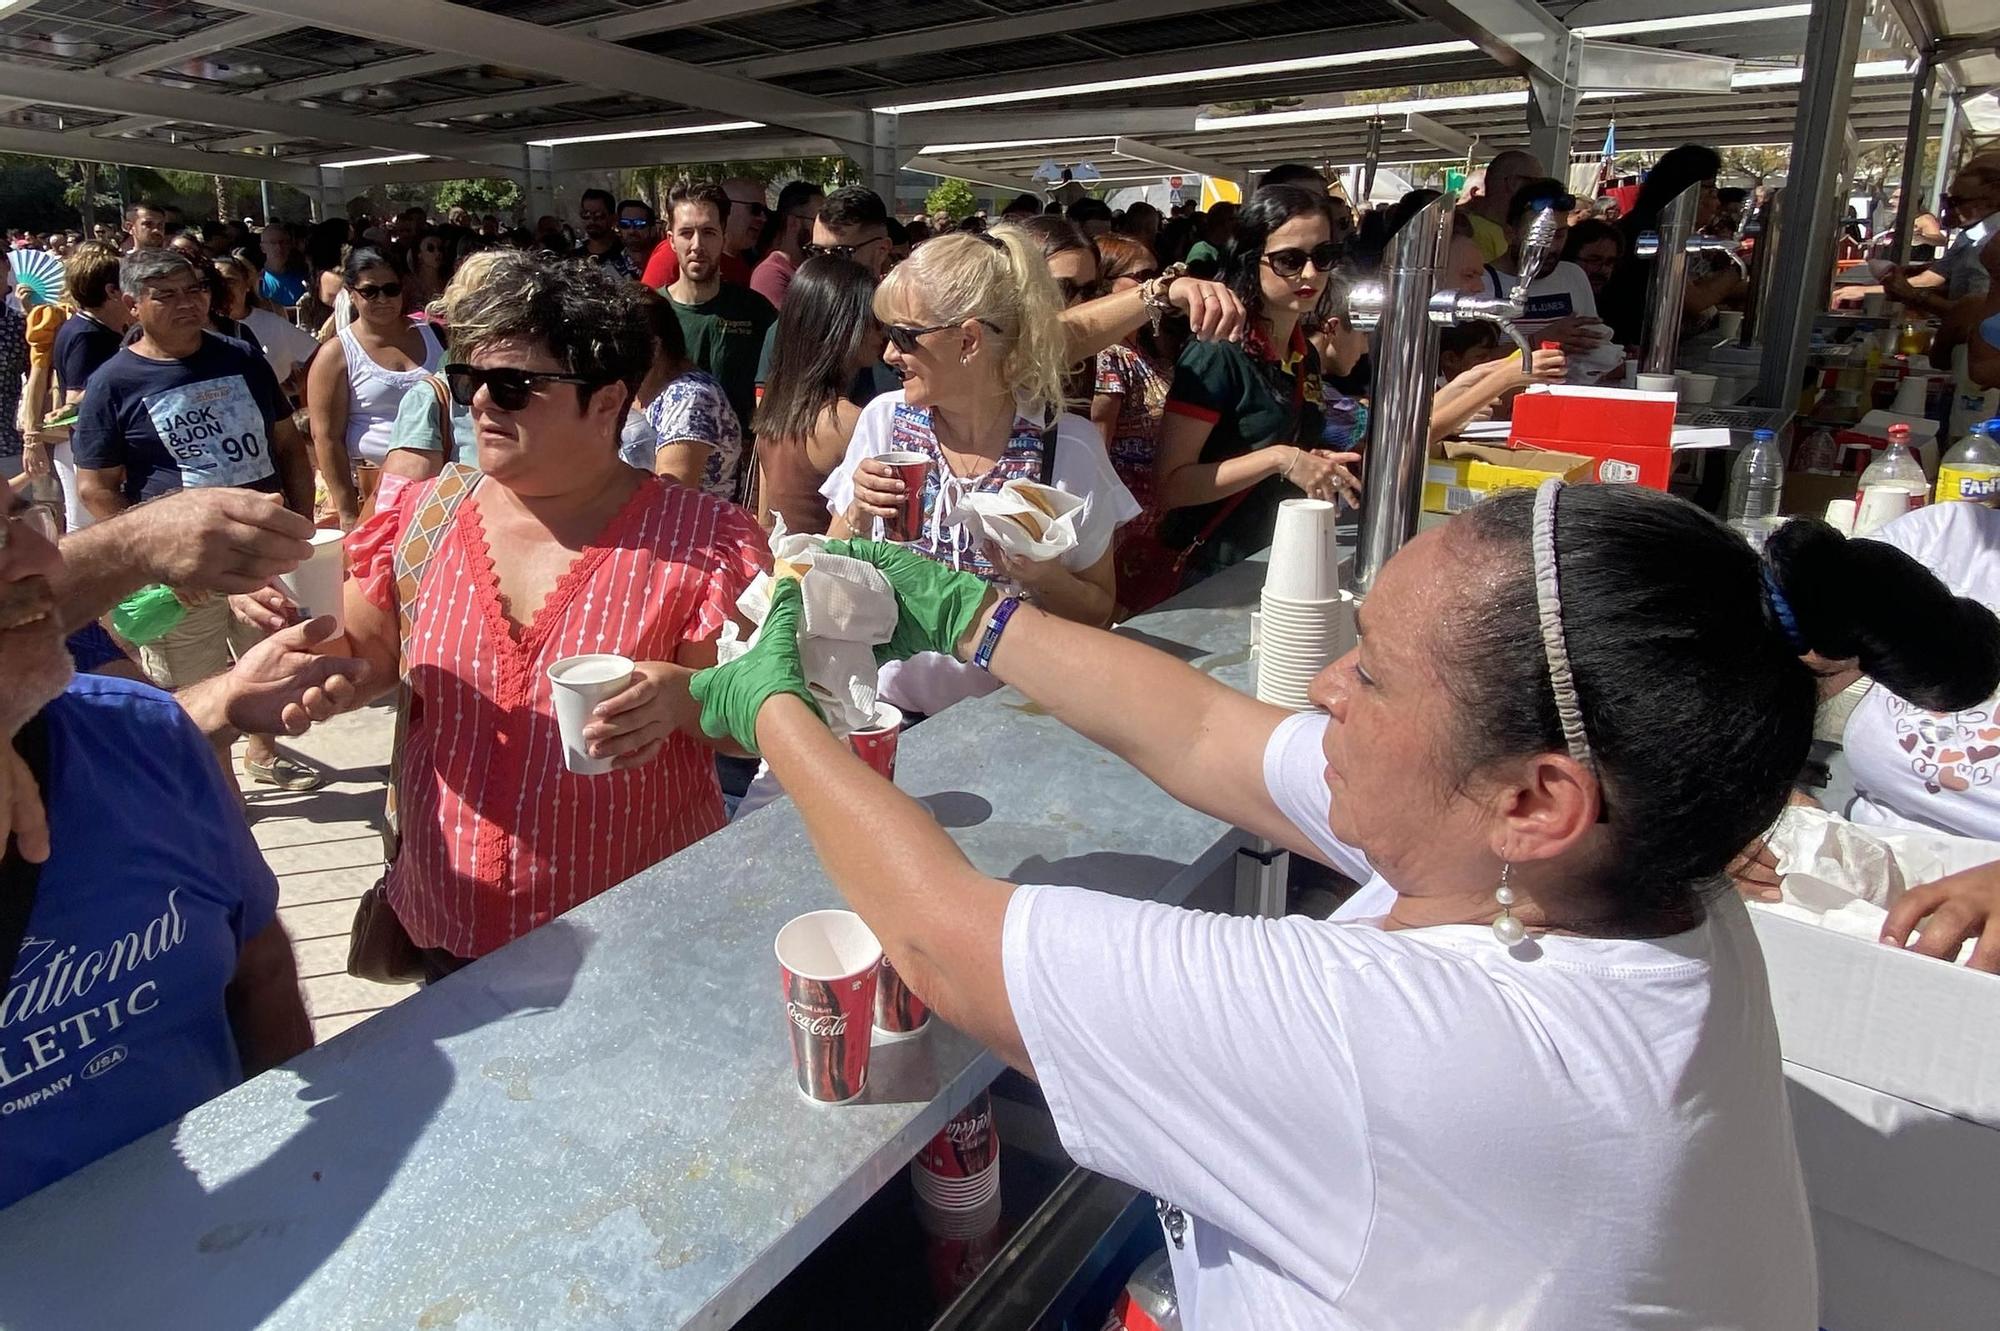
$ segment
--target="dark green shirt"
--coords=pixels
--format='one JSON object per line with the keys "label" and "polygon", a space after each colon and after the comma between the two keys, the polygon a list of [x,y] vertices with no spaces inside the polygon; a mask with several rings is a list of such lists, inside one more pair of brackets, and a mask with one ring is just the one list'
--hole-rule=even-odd
{"label": "dark green shirt", "polygon": [[[1219,463],[1279,443],[1319,448],[1323,429],[1322,386],[1316,353],[1302,335],[1295,332],[1290,356],[1279,359],[1266,344],[1190,341],[1178,359],[1165,411],[1209,422],[1212,428],[1198,459],[1205,464]],[[1173,510],[1162,520],[1162,538],[1171,548],[1186,549],[1228,505],[1234,504],[1190,562],[1191,567],[1211,571],[1234,564],[1269,545],[1278,504],[1285,498],[1298,496],[1300,490],[1278,477],[1269,477],[1246,493],[1211,504]]]}
{"label": "dark green shirt", "polygon": [[759,356],[767,331],[776,319],[776,311],[762,296],[748,289],[724,282],[715,298],[692,306],[669,298],[683,330],[689,361],[718,381],[740,421],[749,422],[753,417]]}

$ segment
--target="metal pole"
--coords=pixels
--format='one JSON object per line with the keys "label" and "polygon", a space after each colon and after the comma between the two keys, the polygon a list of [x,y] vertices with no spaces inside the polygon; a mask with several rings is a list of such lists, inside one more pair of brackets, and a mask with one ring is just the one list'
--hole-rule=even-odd
{"label": "metal pole", "polygon": [[1760,344],[1766,312],[1771,305],[1773,280],[1777,269],[1775,257],[1782,243],[1784,189],[1776,189],[1769,194],[1760,215],[1748,220],[1747,234],[1754,238],[1740,345],[1747,347]]}
{"label": "metal pole", "polygon": [[1944,121],[1941,130],[1937,163],[1928,195],[1922,201],[1922,211],[1929,211],[1938,207],[1950,177],[1960,124],[1959,100],[1955,94],[1946,98]]}
{"label": "metal pole", "polygon": [[1791,408],[1799,395],[1814,319],[1824,308],[1831,277],[1833,242],[1840,216],[1834,196],[1844,138],[1840,130],[1848,115],[1854,63],[1858,47],[1865,0],[1813,0],[1804,43],[1804,59],[1788,178],[1784,244],[1773,257],[1777,266],[1770,302],[1765,310],[1758,401],[1772,408]]}
{"label": "metal pole", "polygon": [[1671,374],[1674,370],[1681,333],[1688,257],[1688,241],[1692,237],[1702,189],[1701,181],[1688,186],[1661,210],[1658,225],[1658,246],[1649,287],[1647,320],[1643,338],[1641,371],[1648,374]]}
{"label": "metal pole", "polygon": [[1374,421],[1364,479],[1365,495],[1356,565],[1356,590],[1365,595],[1381,568],[1414,534],[1420,513],[1437,361],[1438,327],[1432,320],[1430,306],[1449,242],[1453,203],[1447,193],[1416,212],[1390,239],[1380,269],[1385,301],[1377,328]]}
{"label": "metal pole", "polygon": [[1912,227],[1918,208],[1917,190],[1920,179],[1922,151],[1927,136],[1933,87],[1937,72],[1928,54],[1920,55],[1912,86],[1909,125],[1905,140],[1899,188],[1899,204],[1894,221],[1894,259],[1900,266],[1909,263]]}

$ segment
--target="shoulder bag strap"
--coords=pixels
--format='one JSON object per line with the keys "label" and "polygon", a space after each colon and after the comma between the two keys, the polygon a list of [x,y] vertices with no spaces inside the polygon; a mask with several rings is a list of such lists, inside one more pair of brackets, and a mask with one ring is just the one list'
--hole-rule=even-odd
{"label": "shoulder bag strap", "polygon": [[416,511],[399,540],[393,560],[399,627],[399,659],[401,671],[386,797],[383,839],[385,861],[394,861],[400,847],[396,789],[402,773],[402,756],[413,697],[411,685],[411,646],[414,635],[414,608],[421,590],[423,572],[442,541],[458,509],[484,476],[477,469],[447,462],[430,493]]}
{"label": "shoulder bag strap", "polygon": [[[0,999],[4,999],[23,942],[36,897],[41,866],[25,859],[9,841],[0,860]],[[16,733],[14,744],[46,798],[49,769],[47,721],[39,712]]]}

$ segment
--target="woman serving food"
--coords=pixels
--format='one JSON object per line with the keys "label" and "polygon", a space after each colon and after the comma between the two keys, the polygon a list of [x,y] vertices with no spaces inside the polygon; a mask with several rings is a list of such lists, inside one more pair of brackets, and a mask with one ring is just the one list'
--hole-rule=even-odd
{"label": "woman serving food", "polygon": [[1936,578],[1903,558],[1892,598],[1828,596],[1847,574],[1839,557],[1792,558],[1816,523],[1774,534],[1767,559],[1692,505],[1637,488],[1554,484],[1500,496],[1417,539],[1389,562],[1360,614],[1360,645],[1315,681],[1316,712],[1298,715],[1263,705],[1144,645],[1047,615],[908,550],[858,540],[833,547],[873,561],[895,586],[902,616],[888,652],[938,651],[979,666],[1196,807],[1365,882],[1333,920],[1234,918],[983,876],[919,805],[868,769],[823,727],[805,696],[795,644],[798,593],[783,586],[755,651],[691,681],[706,732],[757,746],[797,803],[830,876],[875,931],[901,976],[939,1012],[1041,1082],[1065,1144],[1077,1161],[1162,1197],[1182,1314],[1190,1328],[1489,1327],[1812,1328],[1817,1320],[1813,1250],[1762,959],[1742,906],[1721,884],[1724,865],[1780,808],[1811,739],[1816,683],[1794,644],[1860,646],[1860,664],[1887,687],[1929,706],[1957,706],[1992,691],[1997,653],[1913,651],[1897,631],[1908,615],[1961,613]]}

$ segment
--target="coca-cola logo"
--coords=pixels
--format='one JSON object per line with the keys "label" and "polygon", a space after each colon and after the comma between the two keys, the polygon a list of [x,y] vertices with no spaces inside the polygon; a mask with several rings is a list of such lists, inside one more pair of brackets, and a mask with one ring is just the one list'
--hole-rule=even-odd
{"label": "coca-cola logo", "polygon": [[848,1017],[844,1013],[831,1015],[813,1012],[800,1003],[792,1002],[787,1005],[790,1019],[795,1026],[809,1035],[822,1038],[842,1036],[847,1033]]}
{"label": "coca-cola logo", "polygon": [[945,1130],[947,1136],[954,1146],[962,1148],[976,1143],[983,1143],[990,1132],[990,1110],[969,1118],[956,1118],[947,1123]]}

